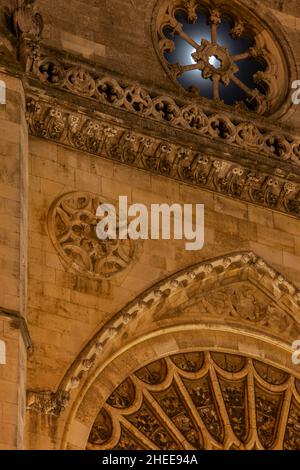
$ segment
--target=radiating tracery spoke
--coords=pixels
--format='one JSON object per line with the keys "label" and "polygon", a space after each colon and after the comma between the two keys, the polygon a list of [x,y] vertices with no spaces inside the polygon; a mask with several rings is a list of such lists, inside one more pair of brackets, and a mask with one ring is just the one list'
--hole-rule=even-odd
{"label": "radiating tracery spoke", "polygon": [[211,25],[211,41],[213,44],[217,44],[217,24],[213,23]]}
{"label": "radiating tracery spoke", "polygon": [[214,74],[213,77],[213,98],[217,100],[218,98],[219,100],[219,87],[220,77],[216,74]]}
{"label": "radiating tracery spoke", "polygon": [[213,9],[209,18],[209,22],[211,26],[211,40],[212,44],[217,44],[217,30],[218,26],[221,22],[221,16],[220,12],[216,9]]}
{"label": "radiating tracery spoke", "polygon": [[[181,65],[183,66],[179,65],[178,68],[178,73],[177,71],[178,76],[182,75],[183,74],[186,72],[194,70],[201,70],[201,65],[197,63],[193,63],[195,64]],[[174,69],[176,67],[175,65]]]}
{"label": "radiating tracery spoke", "polygon": [[237,54],[232,56],[232,60],[235,62],[248,59],[251,58],[251,53],[248,51],[240,54]]}
{"label": "radiating tracery spoke", "polygon": [[286,372],[264,363],[247,358],[223,353],[196,352],[175,355],[157,361],[141,369],[121,384],[109,398],[97,417],[89,438],[88,449],[114,449],[118,450],[151,449],[171,450],[220,449],[291,449],[300,450],[300,398],[298,392],[298,381]]}
{"label": "radiating tracery spoke", "polygon": [[252,94],[253,91],[246,85],[234,75],[231,75],[231,79],[238,87],[244,91],[249,95],[253,95]]}
{"label": "radiating tracery spoke", "polygon": [[192,39],[187,33],[185,33],[182,27],[183,26],[182,24],[178,22],[174,29],[174,31],[178,33],[182,38],[185,41],[191,46],[195,49],[199,48],[199,44]]}

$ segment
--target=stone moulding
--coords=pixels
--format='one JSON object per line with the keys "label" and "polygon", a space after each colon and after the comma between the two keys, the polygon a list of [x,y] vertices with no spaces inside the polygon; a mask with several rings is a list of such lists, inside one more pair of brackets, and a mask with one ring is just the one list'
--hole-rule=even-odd
{"label": "stone moulding", "polygon": [[[228,277],[239,273],[243,279],[246,272],[249,279],[253,277],[260,286],[266,290],[273,300],[267,309],[257,317],[256,315],[248,315],[245,311],[246,304],[243,298],[238,313],[238,322],[247,328],[259,330],[261,335],[266,330],[268,335],[274,336],[276,342],[280,341],[289,346],[300,332],[300,291],[292,284],[260,258],[251,252],[242,252],[228,255],[200,263],[184,270],[162,281],[138,297],[126,306],[104,325],[79,355],[64,377],[55,395],[71,398],[73,390],[78,388],[89,374],[95,369],[97,363],[104,359],[105,351],[118,337],[123,336],[127,327],[135,320],[148,315],[163,301],[177,294],[183,289],[187,289],[199,281],[203,287],[212,281],[218,279],[218,276]],[[225,314],[225,324],[228,321]]]}
{"label": "stone moulding", "polygon": [[39,84],[47,85],[48,90],[55,89],[62,90],[97,103],[111,106],[156,121],[166,123],[172,127],[177,128],[243,149],[254,151],[279,161],[288,161],[300,166],[300,139],[284,131],[276,126],[268,125],[266,121],[260,121],[255,117],[242,111],[240,115],[224,111],[227,106],[219,106],[220,112],[202,106],[198,100],[179,100],[167,95],[161,95],[152,92],[142,87],[138,84],[124,84],[112,77],[96,71],[91,72],[90,68],[69,63],[65,60],[52,57],[44,57],[34,53],[29,68],[28,76],[37,79]]}
{"label": "stone moulding", "polygon": [[[33,97],[29,97],[27,105],[27,116],[29,131],[33,136],[44,138],[86,152],[157,174],[171,178],[237,199],[266,207],[270,209],[286,213],[295,217],[300,217],[300,184],[270,173],[235,163],[194,150],[190,147],[174,144],[160,138],[151,137],[105,121],[103,118],[90,118],[82,114],[76,113],[61,107]],[[221,123],[220,116],[215,116],[215,123]]]}

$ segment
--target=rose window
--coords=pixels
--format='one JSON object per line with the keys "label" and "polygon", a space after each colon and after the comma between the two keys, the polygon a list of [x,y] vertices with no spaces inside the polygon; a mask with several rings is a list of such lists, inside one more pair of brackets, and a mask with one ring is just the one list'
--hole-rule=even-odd
{"label": "rose window", "polygon": [[167,451],[182,450],[300,450],[300,381],[283,370],[241,355],[237,356],[218,352],[200,352],[196,351],[164,358],[148,365],[126,379],[109,397],[96,418],[87,443],[87,450],[163,450]]}
{"label": "rose window", "polygon": [[158,52],[169,74],[182,87],[195,97],[199,96],[229,105],[233,105],[263,114],[271,114],[277,109],[280,102],[287,94],[287,83],[288,70],[284,60],[284,55],[270,32],[266,30],[256,17],[242,7],[234,8],[234,2],[217,2],[194,0],[166,0],[158,10],[157,38]]}

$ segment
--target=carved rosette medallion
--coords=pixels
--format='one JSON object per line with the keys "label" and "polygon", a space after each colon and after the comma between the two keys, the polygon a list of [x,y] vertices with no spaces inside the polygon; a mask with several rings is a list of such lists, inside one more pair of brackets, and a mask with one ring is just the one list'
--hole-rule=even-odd
{"label": "carved rosette medallion", "polygon": [[72,192],[62,196],[51,206],[48,217],[48,227],[50,236],[54,246],[58,252],[61,260],[67,269],[76,273],[79,273],[95,280],[108,280],[123,272],[136,260],[139,244],[129,239],[121,240],[101,240],[97,237],[96,228],[99,221],[96,215],[97,209],[103,202],[100,198],[85,192]]}

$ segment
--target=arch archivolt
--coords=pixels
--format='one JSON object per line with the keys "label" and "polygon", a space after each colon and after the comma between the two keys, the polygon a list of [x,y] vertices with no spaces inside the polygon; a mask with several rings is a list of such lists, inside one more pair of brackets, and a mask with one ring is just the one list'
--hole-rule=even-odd
{"label": "arch archivolt", "polygon": [[[94,424],[100,411],[108,406],[106,402],[117,387],[147,365],[163,358],[170,364],[171,356],[181,353],[204,352],[206,359],[214,352],[245,357],[252,368],[252,358],[284,371],[291,376],[300,375],[291,362],[293,340],[300,338],[300,294],[293,285],[261,259],[251,252],[231,254],[198,264],[182,271],[159,283],[122,309],[89,343],[70,368],[61,383],[58,392],[69,394],[70,400],[60,419],[60,448],[86,448]],[[228,438],[225,446],[238,445],[237,439]],[[119,425],[113,425],[116,440]],[[201,434],[202,444],[208,438]],[[170,374],[178,375],[178,371],[171,370]],[[114,412],[112,420],[117,419]]]}
{"label": "arch archivolt", "polygon": [[[283,417],[279,436],[274,427],[274,416],[270,425],[274,433],[272,444],[280,449],[284,435],[292,395],[296,396],[299,403],[299,385],[300,373],[291,367],[291,354],[289,348],[257,335],[227,329],[199,324],[199,325],[187,325],[183,328],[172,327],[146,337],[125,351],[121,351],[112,361],[108,362],[97,377],[82,395],[79,406],[74,407],[64,446],[71,448],[105,449],[120,448],[124,445],[124,436],[120,440],[122,429],[129,432],[130,437],[137,434],[139,438],[139,445],[143,444],[146,449],[155,449],[160,447],[155,443],[149,444],[149,438],[143,438],[140,432],[135,432],[135,428],[127,418],[140,411],[142,406],[142,397],[146,396],[147,403],[151,400],[151,392],[161,392],[168,389],[175,375],[176,383],[182,384],[182,375],[192,375],[192,379],[204,377],[209,369],[212,375],[213,387],[217,383],[216,366],[213,367],[211,357],[215,354],[222,356],[243,358],[244,364],[242,370],[227,369],[221,373],[234,387],[243,378],[247,377],[249,390],[253,390],[254,374],[259,383],[259,389],[267,394],[258,398],[268,399],[271,392],[276,398],[279,392],[281,399],[280,413]],[[177,368],[169,368],[164,380],[148,387],[134,374],[139,370],[139,377],[143,377],[148,366],[163,359],[169,366],[172,356],[180,354],[195,354],[195,351],[204,353],[206,357],[206,364],[196,375],[180,371],[179,381]],[[252,432],[245,437],[245,442],[240,442],[231,429],[230,435],[211,439],[202,420],[198,418],[197,424],[201,423],[201,436],[203,448],[229,448],[233,445],[242,448],[264,448],[256,433],[255,419],[255,409],[252,405],[250,417]],[[103,408],[111,414],[113,435],[107,442],[94,444],[90,442],[93,437],[93,430]],[[124,410],[114,406],[113,398],[117,388],[127,382],[128,378],[134,381],[134,385],[137,389],[136,399],[127,408],[122,416]],[[266,383],[264,371],[253,370],[257,362],[261,368],[269,369],[270,381]],[[226,422],[229,418],[224,410],[225,404],[219,394],[217,407],[223,408],[223,418]],[[198,448],[184,441],[184,448]],[[253,403],[255,399],[253,393],[250,399]],[[215,429],[217,436],[220,429]],[[279,413],[279,407],[274,411]],[[175,441],[177,448],[179,441]],[[154,403],[154,409],[158,410]],[[178,436],[182,439],[182,434]]]}

